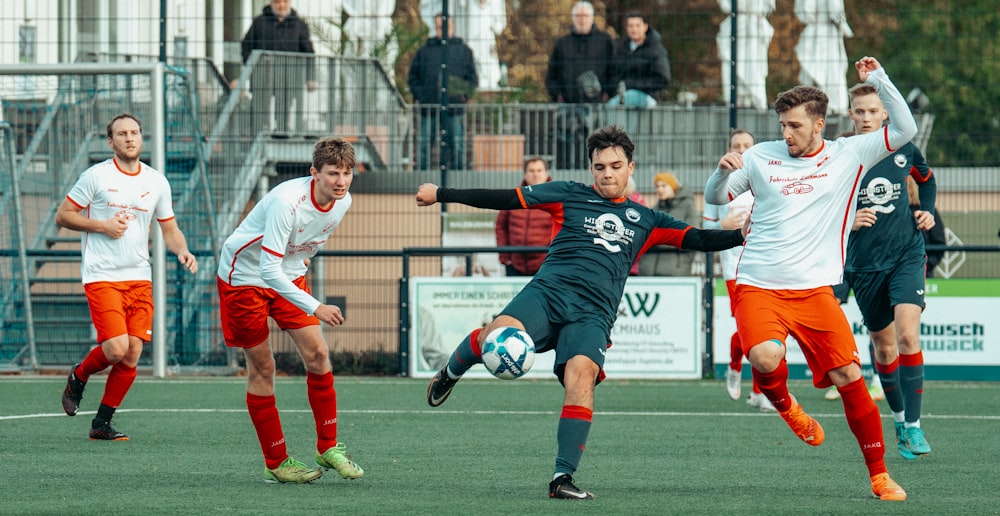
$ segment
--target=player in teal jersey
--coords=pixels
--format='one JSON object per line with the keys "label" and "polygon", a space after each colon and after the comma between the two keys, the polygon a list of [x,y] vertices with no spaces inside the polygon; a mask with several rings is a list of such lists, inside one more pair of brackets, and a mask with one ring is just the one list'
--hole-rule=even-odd
{"label": "player in teal jersey", "polygon": [[549,486],[549,497],[567,499],[593,499],[593,493],[575,487],[572,477],[580,462],[591,426],[595,385],[604,378],[603,365],[611,331],[632,264],[648,247],[665,244],[684,249],[716,251],[743,244],[742,230],[701,230],[625,198],[628,179],[634,173],[633,144],[623,128],[612,126],[598,130],[587,139],[587,151],[591,161],[592,186],[563,180],[502,190],[440,188],[432,184],[420,185],[416,198],[418,206],[428,206],[440,202],[456,202],[480,208],[501,209],[535,208],[551,213],[556,227],[547,257],[534,277],[486,327],[473,330],[459,345],[444,368],[432,379],[428,389],[428,403],[435,407],[444,402],[461,376],[480,360],[482,340],[496,327],[513,326],[524,330],[533,338],[537,352],[556,351],[555,373],[566,390],[557,431],[558,451],[553,479]]}
{"label": "player in teal jersey", "polygon": [[[908,143],[874,166],[863,179],[857,203],[858,210],[849,240],[844,278],[852,289],[875,348],[875,369],[881,381],[886,398],[894,417],[898,451],[905,459],[912,460],[931,451],[920,424],[924,374],[924,365],[919,338],[920,316],[924,306],[926,255],[922,231],[933,228],[936,193],[936,181],[929,166],[915,145]],[[880,130],[888,115],[873,87],[860,83],[851,89],[851,116],[858,134]],[[918,185],[919,209],[911,212],[906,182],[908,176]]]}

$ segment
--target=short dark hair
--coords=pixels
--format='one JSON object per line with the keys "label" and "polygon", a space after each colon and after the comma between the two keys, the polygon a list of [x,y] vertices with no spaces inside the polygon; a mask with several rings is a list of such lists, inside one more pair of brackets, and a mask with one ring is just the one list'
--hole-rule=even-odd
{"label": "short dark hair", "polygon": [[107,136],[109,139],[113,137],[113,127],[116,122],[123,119],[130,119],[134,120],[139,127],[140,133],[142,132],[142,124],[140,120],[134,115],[128,112],[124,112],[115,116],[108,124],[106,128]]}
{"label": "short dark hair", "polygon": [[636,11],[632,11],[627,13],[623,19],[626,21],[632,18],[637,18],[641,20],[644,24],[648,24],[648,21],[643,13]]}
{"label": "short dark hair", "polygon": [[825,118],[829,101],[828,96],[821,90],[815,87],[799,85],[789,90],[779,93],[775,102],[774,107],[775,112],[780,114],[801,105],[805,107],[806,113],[817,118]]}
{"label": "short dark hair", "polygon": [[756,138],[754,134],[748,130],[740,128],[737,128],[732,130],[729,136],[729,142],[731,143],[733,137],[740,134],[745,134],[749,135],[752,140],[756,143]]}
{"label": "short dark hair", "polygon": [[534,162],[541,162],[546,169],[547,170],[549,168],[546,160],[540,156],[534,155],[525,159],[523,166],[523,171],[526,173],[529,165]]}
{"label": "short dark hair", "polygon": [[587,147],[588,157],[592,163],[595,151],[602,150],[614,147],[620,147],[627,158],[627,162],[631,163],[634,150],[634,145],[628,134],[621,126],[611,125],[597,130],[588,137],[586,143]]}
{"label": "short dark hair", "polygon": [[356,166],[356,159],[353,145],[343,139],[335,137],[328,137],[317,141],[314,147],[312,159],[312,165],[318,172],[326,165],[341,166],[352,169]]}

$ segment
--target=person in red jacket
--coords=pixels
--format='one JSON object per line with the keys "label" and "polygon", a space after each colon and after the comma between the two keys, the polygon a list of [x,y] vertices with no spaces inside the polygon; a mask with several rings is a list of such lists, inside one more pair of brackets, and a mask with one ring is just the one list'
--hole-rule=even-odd
{"label": "person in red jacket", "polygon": [[[548,246],[552,239],[553,224],[552,217],[545,211],[529,209],[509,210],[500,211],[497,217],[495,230],[497,246]],[[499,253],[499,260],[506,268],[506,276],[533,276],[538,270],[548,253],[540,253]],[[524,163],[524,178],[520,186],[535,185],[551,181],[545,160],[539,157],[531,157]]]}

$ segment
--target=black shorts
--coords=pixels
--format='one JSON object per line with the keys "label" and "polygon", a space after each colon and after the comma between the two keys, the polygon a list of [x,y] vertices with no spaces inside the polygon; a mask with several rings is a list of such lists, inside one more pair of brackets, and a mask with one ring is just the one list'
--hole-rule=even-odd
{"label": "black shorts", "polygon": [[894,321],[894,306],[901,304],[912,304],[924,308],[926,255],[913,255],[899,261],[893,269],[880,271],[861,271],[845,272],[845,276],[853,291],[866,327],[871,331],[881,331]]}
{"label": "black shorts", "polygon": [[566,362],[571,358],[578,355],[585,355],[598,365],[601,371],[599,377],[603,378],[603,366],[610,337],[610,326],[600,318],[588,313],[566,314],[561,312],[566,309],[564,303],[555,303],[542,287],[530,282],[526,287],[513,298],[500,314],[516,318],[524,325],[526,331],[533,339],[537,353],[554,350],[556,354],[554,372],[561,381]]}

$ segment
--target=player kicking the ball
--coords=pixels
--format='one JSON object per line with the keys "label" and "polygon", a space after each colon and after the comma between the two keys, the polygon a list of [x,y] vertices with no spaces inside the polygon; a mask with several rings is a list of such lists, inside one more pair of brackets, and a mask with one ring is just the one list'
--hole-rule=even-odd
{"label": "player kicking the ball", "polygon": [[829,285],[841,284],[849,232],[853,222],[859,183],[871,167],[913,138],[918,128],[905,102],[876,59],[867,56],[855,63],[861,80],[874,87],[889,113],[890,124],[876,132],[830,141],[822,139],[828,96],[815,87],[799,86],[778,95],[775,105],[784,140],[758,144],[741,154],[733,151],[724,156],[706,186],[706,202],[720,205],[750,189],[755,195],[744,251],[737,266],[735,315],[741,342],[752,367],[753,378],[795,434],[812,447],[822,444],[825,432],[817,421],[806,414],[788,390],[785,340],[790,333],[799,343],[818,389],[836,385],[842,396],[847,421],[860,446],[870,478],[872,493],[881,500],[905,500],[906,492],[889,477],[884,459],[884,438],[879,413],[866,388],[852,331]]}
{"label": "player kicking the ball", "polygon": [[525,330],[534,341],[537,352],[556,351],[555,372],[565,390],[557,434],[558,451],[548,496],[563,499],[593,499],[593,493],[575,487],[572,476],[578,468],[591,426],[595,386],[604,378],[603,365],[611,331],[632,263],[651,246],[665,244],[684,249],[716,251],[742,245],[743,237],[741,230],[701,230],[625,198],[627,184],[634,171],[633,143],[622,128],[613,126],[598,130],[586,140],[593,185],[564,181],[501,190],[440,188],[432,184],[420,185],[416,197],[417,206],[456,202],[476,207],[499,210],[533,208],[550,212],[556,224],[548,255],[533,278],[485,328],[476,328],[459,344],[446,365],[430,382],[426,398],[431,406],[441,406],[463,374],[480,361],[483,338],[498,327],[511,326]]}

